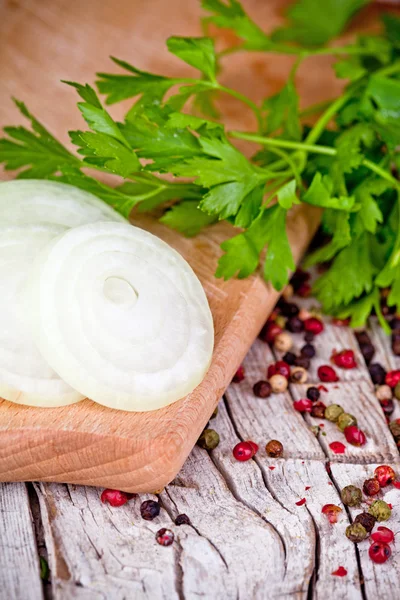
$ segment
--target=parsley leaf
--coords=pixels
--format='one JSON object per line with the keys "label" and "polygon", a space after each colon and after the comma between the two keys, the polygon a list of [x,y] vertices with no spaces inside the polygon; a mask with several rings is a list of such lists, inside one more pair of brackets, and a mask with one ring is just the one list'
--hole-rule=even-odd
{"label": "parsley leaf", "polygon": [[268,134],[277,130],[283,127],[283,135],[289,139],[300,140],[302,131],[299,116],[299,98],[292,80],[290,80],[282,89],[282,90],[264,101],[263,108],[266,112],[266,133]]}
{"label": "parsley leaf", "polygon": [[336,157],[344,173],[349,173],[361,165],[365,157],[365,150],[371,147],[375,140],[375,132],[369,123],[362,122],[356,124],[342,133],[335,141],[337,152]]}
{"label": "parsley leaf", "polygon": [[244,278],[250,275],[257,269],[263,248],[268,245],[264,266],[265,277],[269,279],[278,291],[288,282],[289,271],[295,267],[286,232],[286,210],[282,209],[279,204],[263,210],[247,231],[236,236],[224,242],[221,246],[225,253],[219,260],[216,276],[228,279],[236,275],[240,278]]}
{"label": "parsley leaf", "polygon": [[167,46],[169,51],[183,60],[190,65],[200,70],[207,79],[211,81],[215,81],[216,73],[216,59],[213,41],[209,38],[170,37],[167,41]]}
{"label": "parsley leaf", "polygon": [[215,222],[216,218],[201,211],[198,207],[198,203],[192,200],[186,200],[175,205],[163,215],[160,221],[183,234],[187,237],[192,237],[196,235],[205,227]]}
{"label": "parsley leaf", "polygon": [[340,210],[350,211],[354,205],[354,197],[345,196],[335,197],[332,196],[333,184],[332,178],[328,175],[322,176],[320,172],[317,172],[314,177],[308,190],[303,194],[302,199],[305,202],[317,206],[327,208],[332,208]]}

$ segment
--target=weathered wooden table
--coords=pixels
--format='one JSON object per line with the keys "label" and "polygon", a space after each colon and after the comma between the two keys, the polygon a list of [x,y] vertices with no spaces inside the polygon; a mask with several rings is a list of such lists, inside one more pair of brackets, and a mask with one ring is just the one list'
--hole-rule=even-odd
{"label": "weathered wooden table", "polygon": [[[364,479],[372,476],[376,464],[390,464],[400,473],[399,453],[390,433],[353,333],[349,330],[326,323],[326,330],[316,340],[317,356],[310,371],[310,380],[315,382],[317,365],[328,362],[332,349],[353,348],[360,367],[346,372],[340,371],[340,383],[327,385],[328,392],[322,392],[322,398],[327,404],[337,402],[357,417],[368,438],[367,446],[359,448],[348,445],[344,455],[334,455],[328,446],[331,441],[346,441],[333,423],[301,415],[293,409],[292,400],[303,395],[303,386],[292,386],[290,392],[261,399],[254,396],[251,385],[265,376],[266,365],[274,359],[269,347],[257,339],[245,361],[246,379],[239,384],[231,384],[219,406],[219,413],[211,426],[220,433],[221,444],[210,453],[196,446],[177,478],[157,496],[163,508],[153,523],[142,520],[139,509],[142,500],[156,496],[144,495],[117,509],[100,502],[100,489],[51,484],[1,484],[0,489],[1,528],[0,595],[4,599],[38,600],[44,597],[58,599],[186,598],[232,599],[275,598],[395,599],[400,595],[400,555],[397,547],[385,565],[375,565],[368,557],[368,541],[355,546],[344,535],[345,528],[360,509],[345,510],[337,490],[350,483],[361,486]],[[373,321],[371,331],[376,350],[375,359],[388,368],[400,368],[400,359],[394,359],[387,339]],[[251,439],[261,446],[255,459],[244,463],[236,462],[231,453],[237,441]],[[395,532],[400,532],[400,490],[390,487],[383,497],[394,506],[389,525]],[[281,440],[285,448],[284,459],[267,458],[263,446],[272,438]],[[155,541],[155,531],[164,526],[175,531],[175,543],[169,547],[161,547]],[[331,525],[320,509],[329,502],[344,508],[338,523]],[[47,558],[50,569],[49,581],[40,581],[39,555]],[[193,525],[174,526],[174,517],[185,512]],[[316,439],[309,426],[321,424],[325,425]],[[331,575],[340,566],[346,567],[347,577]],[[393,418],[400,417],[400,406],[398,402]],[[302,497],[307,501],[302,507],[295,505]]]}

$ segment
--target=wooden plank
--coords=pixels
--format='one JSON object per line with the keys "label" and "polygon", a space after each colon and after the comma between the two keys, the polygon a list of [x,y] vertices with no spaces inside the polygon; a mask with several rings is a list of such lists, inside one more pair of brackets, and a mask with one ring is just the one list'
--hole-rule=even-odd
{"label": "wooden plank", "polygon": [[38,553],[29,502],[26,484],[14,484],[0,483],[0,513],[1,517],[0,538],[0,549],[1,553],[0,568],[0,594],[2,598],[10,600],[41,600],[43,595]]}
{"label": "wooden plank", "polygon": [[[360,379],[353,382],[340,382],[336,384],[324,384],[327,392],[321,391],[320,399],[328,406],[332,404],[339,404],[347,412],[354,415],[357,419],[359,427],[364,431],[367,437],[367,442],[363,447],[358,447],[348,444],[344,435],[335,424],[325,419],[318,419],[306,414],[305,419],[310,426],[321,426],[321,431],[318,440],[325,453],[331,461],[346,462],[366,462],[393,461],[398,458],[398,450],[388,429],[385,417],[371,383],[365,380]],[[306,396],[307,385],[292,385],[291,389],[294,399],[297,400]],[[335,454],[328,445],[335,441],[339,441],[346,446],[346,452],[342,454]]]}
{"label": "wooden plank", "polygon": [[[376,598],[380,600],[391,600],[398,597],[400,586],[400,563],[397,544],[392,545],[392,556],[385,564],[374,564],[368,556],[369,541],[367,540],[357,545],[367,598]],[[373,477],[374,470],[377,465],[356,465],[332,464],[332,475],[339,489],[351,484],[361,488],[365,479]],[[394,509],[389,520],[380,524],[390,528],[397,536],[400,529],[400,490],[388,485],[380,494],[380,498],[393,505]],[[352,519],[363,510],[368,510],[368,505],[364,504],[361,508],[349,508]],[[392,465],[396,472],[400,475],[400,461]],[[348,540],[348,545],[353,544]]]}

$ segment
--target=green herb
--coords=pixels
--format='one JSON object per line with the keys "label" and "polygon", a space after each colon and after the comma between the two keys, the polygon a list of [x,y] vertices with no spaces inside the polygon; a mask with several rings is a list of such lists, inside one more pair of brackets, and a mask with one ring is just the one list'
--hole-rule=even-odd
{"label": "green herb", "polygon": [[[369,0],[298,0],[289,8],[287,25],[267,35],[236,0],[203,0],[205,32],[209,24],[234,31],[238,42],[218,53],[211,38],[170,37],[166,44],[169,51],[194,69],[192,78],[171,78],[143,71],[127,62],[113,58],[121,73],[98,73],[97,91],[105,96],[106,106],[131,98],[133,103],[122,122],[115,121],[92,86],[69,82],[81,96],[78,105],[88,129],[69,133],[78,154],[73,154],[50,135],[20,101],[16,103],[31,127],[7,127],[0,143],[0,160],[8,170],[19,170],[19,177],[54,178],[93,192],[127,217],[135,206],[140,212],[163,208],[162,222],[190,237],[223,218],[239,229],[236,235],[222,243],[223,252],[216,274],[219,278],[246,277],[257,270],[262,256],[264,277],[280,290],[287,282],[294,264],[286,233],[286,216],[293,205],[301,202],[322,208],[322,226],[326,242],[308,257],[308,264],[328,263],[313,289],[326,311],[341,317],[351,317],[354,326],[362,326],[373,309],[386,328],[381,309],[381,289],[390,288],[385,301],[400,312],[400,183],[396,175],[400,165],[400,18],[384,15],[380,34],[361,36],[350,43],[329,45],[331,40],[342,32],[350,19]],[[287,82],[279,92],[257,104],[243,94],[220,83],[219,74],[223,68],[224,56],[238,51],[258,51],[294,55],[294,64]],[[336,57],[332,75],[349,81],[340,97],[300,110],[295,75],[300,64],[311,56],[330,55]],[[219,94],[230,94],[255,114],[257,131],[226,131],[213,102]],[[86,173],[86,166],[124,179],[112,188]],[[255,154],[250,161],[233,145],[237,138],[254,142]],[[317,115],[313,128],[303,125],[302,116]]]}

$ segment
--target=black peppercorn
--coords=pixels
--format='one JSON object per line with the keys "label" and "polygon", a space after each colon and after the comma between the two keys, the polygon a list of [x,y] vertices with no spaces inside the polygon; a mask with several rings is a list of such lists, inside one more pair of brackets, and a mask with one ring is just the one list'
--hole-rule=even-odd
{"label": "black peppercorn", "polygon": [[191,525],[191,522],[189,518],[186,514],[181,514],[177,516],[175,520],[175,524],[179,526],[182,525]]}
{"label": "black peppercorn", "polygon": [[369,371],[371,378],[374,384],[381,385],[385,383],[386,372],[384,368],[378,363],[372,363],[369,367]]}
{"label": "black peppercorn", "polygon": [[392,350],[394,355],[396,356],[400,356],[400,330],[396,329],[392,334]]}
{"label": "black peppercorn", "polygon": [[271,384],[267,381],[265,381],[261,380],[254,384],[253,388],[253,392],[255,396],[262,398],[267,398],[272,393],[272,389]]}
{"label": "black peppercorn", "polygon": [[320,396],[320,392],[317,387],[313,386],[312,386],[308,388],[306,394],[307,398],[314,402],[318,401],[318,400]]}
{"label": "black peppercorn", "polygon": [[355,335],[359,345],[364,344],[371,344],[371,339],[369,335],[366,331],[358,331],[360,332],[355,332]]}
{"label": "black peppercorn", "polygon": [[303,367],[304,369],[308,370],[310,366],[310,359],[304,356],[297,356],[295,360],[295,365],[299,367]]}
{"label": "black peppercorn", "polygon": [[282,360],[291,366],[293,366],[296,358],[296,355],[292,352],[288,351],[290,352],[286,352],[282,358]]}
{"label": "black peppercorn", "polygon": [[312,344],[308,343],[301,348],[300,352],[301,356],[305,357],[309,359],[313,358],[315,356],[316,352],[315,348]]}
{"label": "black peppercorn", "polygon": [[359,346],[362,355],[366,363],[369,364],[371,361],[375,353],[375,349],[373,345],[370,343],[361,343]]}
{"label": "black peppercorn", "polygon": [[140,509],[141,515],[143,519],[151,521],[159,515],[160,511],[160,505],[158,502],[151,500],[146,500],[141,504]]}
{"label": "black peppercorn", "polygon": [[299,312],[299,308],[296,304],[283,301],[280,305],[281,311],[284,316],[289,317],[293,317],[297,316]]}
{"label": "black peppercorn", "polygon": [[365,529],[370,534],[376,522],[376,518],[372,515],[368,513],[364,512],[356,516],[354,523],[360,523]]}
{"label": "black peppercorn", "polygon": [[296,316],[292,316],[294,317],[290,317],[286,323],[286,329],[291,332],[294,333],[299,333],[303,331],[304,329],[304,324],[302,320]]}

